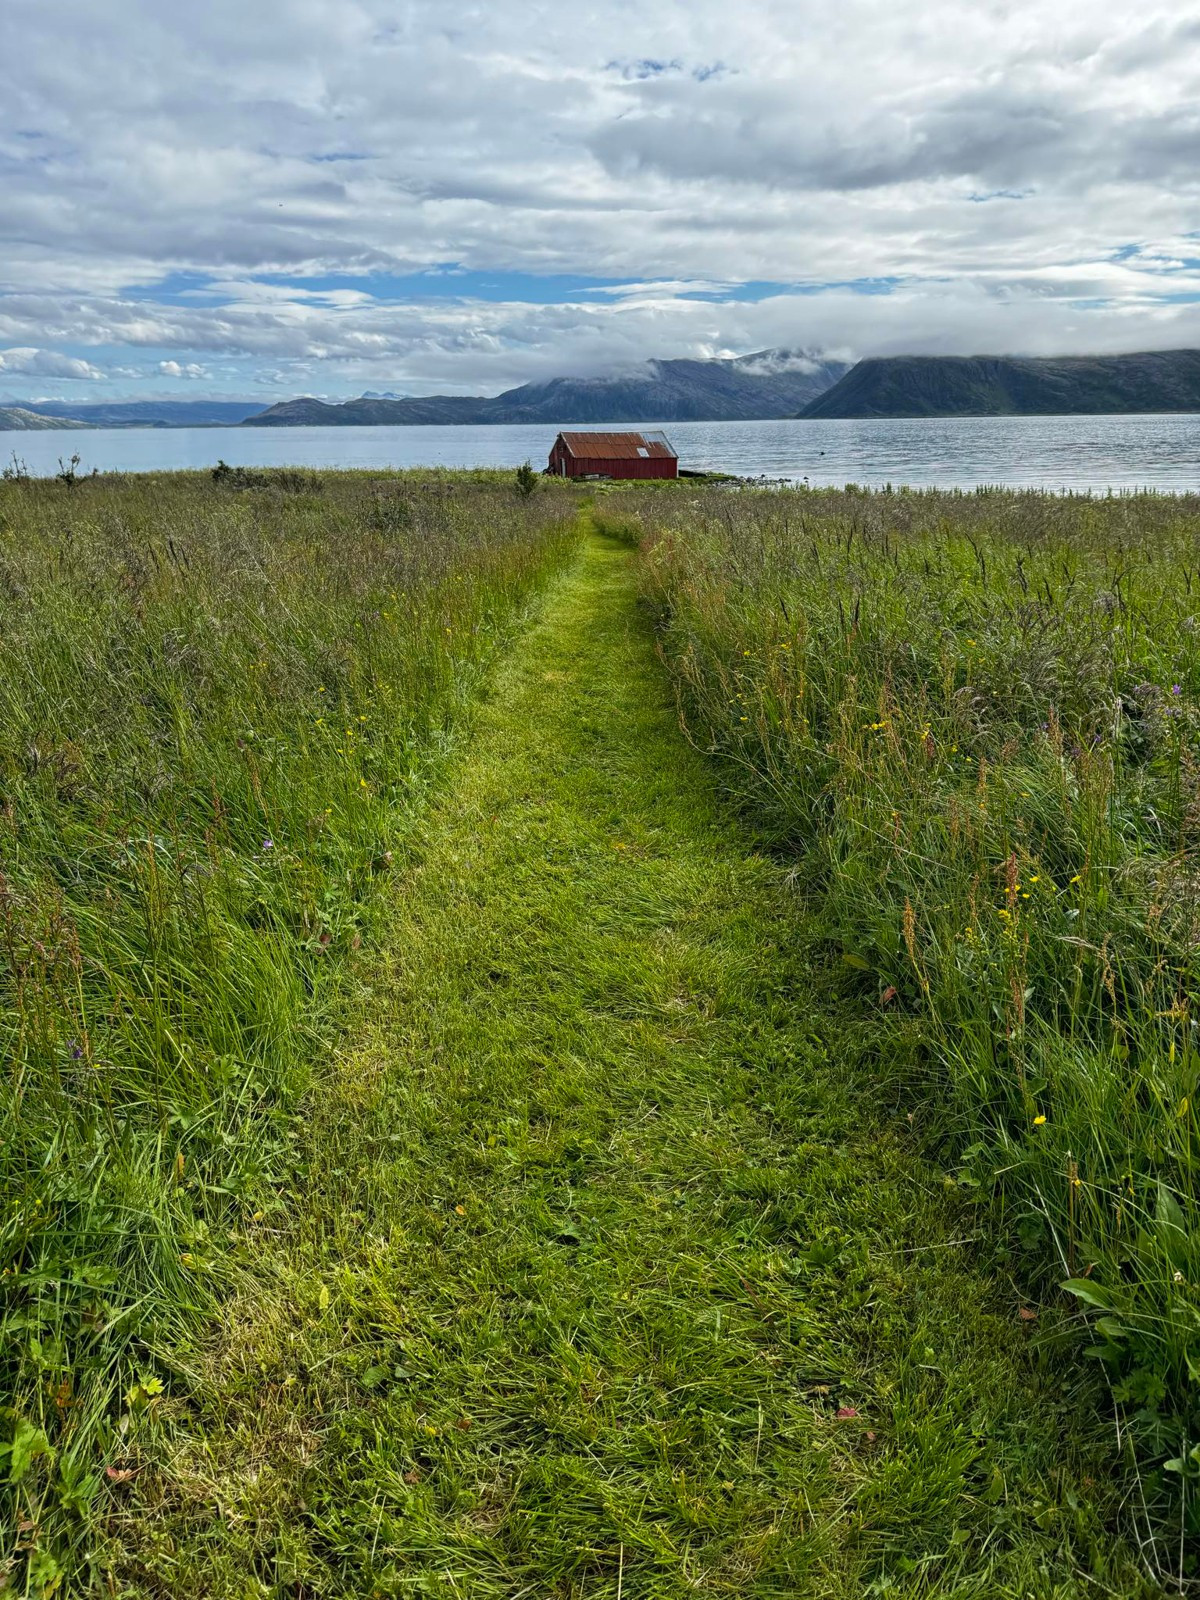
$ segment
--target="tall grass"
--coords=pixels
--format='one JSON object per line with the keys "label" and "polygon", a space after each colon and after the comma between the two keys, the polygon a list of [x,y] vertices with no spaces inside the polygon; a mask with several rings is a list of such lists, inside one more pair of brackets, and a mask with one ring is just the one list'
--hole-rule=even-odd
{"label": "tall grass", "polygon": [[532,590],[571,543],[569,498],[466,480],[233,473],[0,484],[0,1176],[0,1577],[19,1568],[31,1593],[53,1590],[67,1551],[85,1557],[95,1506],[128,1477],[132,1439],[153,1421],[189,1338],[272,1221],[277,1180],[290,1168],[309,1067],[328,1039],[339,973],[359,941],[374,878],[385,869],[441,746]]}
{"label": "tall grass", "polygon": [[1188,1525],[1197,1532],[1195,1482],[1200,1473],[1200,1195],[1197,1006],[1200,912],[1200,498],[1145,496],[1099,499],[1002,492],[872,494],[849,491],[609,497],[608,514],[642,539],[645,587],[660,610],[663,649],[679,689],[681,714],[695,741],[723,757],[732,787],[789,850],[850,976],[887,1027],[918,1018],[927,1073],[916,1086],[949,1144],[958,1183],[1001,1198],[1024,1274],[1045,1273],[1080,1307],[1080,1334],[1110,1373],[1124,1425],[1152,1463],[1151,1491],[1185,1480]]}

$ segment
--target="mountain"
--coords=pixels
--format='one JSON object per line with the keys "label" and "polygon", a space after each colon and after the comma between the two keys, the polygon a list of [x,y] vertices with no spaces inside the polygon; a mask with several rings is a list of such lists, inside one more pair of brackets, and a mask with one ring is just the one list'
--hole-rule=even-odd
{"label": "mountain", "polygon": [[0,431],[35,431],[79,429],[87,425],[77,420],[46,416],[22,407],[0,407]]}
{"label": "mountain", "polygon": [[652,360],[633,370],[596,378],[562,377],[513,389],[494,397],[429,396],[394,400],[365,397],[336,405],[309,398],[283,402],[246,421],[251,426],[334,425],[408,425],[474,423],[533,423],[666,422],[684,420],[745,420],[791,416],[836,381],[847,371],[847,365],[799,351],[764,351],[749,356],[716,360]]}
{"label": "mountain", "polygon": [[908,356],[864,359],[799,413],[806,418],[919,417],[1172,412],[1200,412],[1200,350],[1177,350],[1108,356],[1037,358]]}
{"label": "mountain", "polygon": [[186,400],[117,401],[80,405],[63,402],[40,402],[28,405],[28,409],[44,417],[74,419],[93,427],[113,428],[130,427],[202,427],[237,424],[262,408],[260,401]]}
{"label": "mountain", "polygon": [[306,397],[278,403],[267,410],[244,419],[243,426],[309,426],[470,423],[511,420],[484,414],[484,409],[495,402],[469,397],[435,396],[395,401],[363,398],[341,403],[332,403]]}

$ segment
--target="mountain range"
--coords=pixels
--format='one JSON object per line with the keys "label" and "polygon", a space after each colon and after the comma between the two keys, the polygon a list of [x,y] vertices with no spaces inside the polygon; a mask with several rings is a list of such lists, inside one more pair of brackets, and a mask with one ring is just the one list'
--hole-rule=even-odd
{"label": "mountain range", "polygon": [[492,397],[435,395],[419,397],[372,393],[339,404],[306,397],[284,401],[264,409],[255,401],[123,401],[78,405],[58,401],[0,405],[0,430],[94,427],[314,426],[539,423],[552,425],[776,419],[884,418],[1165,412],[1200,412],[1200,350],[1157,351],[1121,355],[1038,358],[995,356],[904,356],[864,359],[853,366],[804,351],[769,350],[737,358],[652,360],[623,372],[597,377],[561,377],[521,386]]}
{"label": "mountain range", "polygon": [[88,425],[81,421],[51,416],[37,412],[18,406],[0,406],[0,431],[37,431],[78,429]]}
{"label": "mountain range", "polygon": [[65,402],[30,402],[25,405],[27,410],[42,417],[67,420],[98,428],[155,427],[199,427],[237,424],[263,408],[259,401],[189,400],[158,400],[154,401],[115,401],[85,404]]}
{"label": "mountain range", "polygon": [[730,359],[702,360],[652,360],[626,373],[591,378],[563,377],[517,387],[494,397],[431,396],[394,399],[367,397],[337,404],[306,398],[283,402],[247,420],[248,426],[333,425],[418,425],[422,424],[660,422],[687,420],[748,420],[791,416],[847,372],[849,363],[828,360],[805,352],[776,350]]}
{"label": "mountain range", "polygon": [[1200,350],[1174,350],[1107,356],[1037,358],[904,356],[861,360],[837,382],[813,399],[799,414],[808,419],[982,416],[1200,411]]}

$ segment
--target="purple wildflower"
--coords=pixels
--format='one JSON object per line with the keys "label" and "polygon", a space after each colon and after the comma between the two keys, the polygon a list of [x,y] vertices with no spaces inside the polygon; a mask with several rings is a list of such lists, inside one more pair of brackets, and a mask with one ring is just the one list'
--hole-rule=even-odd
{"label": "purple wildflower", "polygon": [[76,1060],[81,1059],[84,1053],[82,1048],[77,1041],[71,1040],[68,1046],[71,1057]]}
{"label": "purple wildflower", "polygon": [[1171,688],[1171,693],[1174,695],[1181,695],[1182,691],[1180,684],[1173,684]]}
{"label": "purple wildflower", "polygon": [[263,851],[268,851],[274,848],[274,842],[272,838],[268,837],[263,840],[262,847]]}

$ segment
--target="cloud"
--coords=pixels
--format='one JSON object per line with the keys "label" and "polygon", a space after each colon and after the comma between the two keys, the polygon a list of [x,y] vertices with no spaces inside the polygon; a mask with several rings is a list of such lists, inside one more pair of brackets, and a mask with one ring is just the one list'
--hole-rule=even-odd
{"label": "cloud", "polygon": [[[710,357],[777,349],[796,352],[784,359],[802,364],[816,348],[848,356],[917,350],[966,354],[1005,351],[1048,354],[1082,348],[1106,350],[1200,344],[1200,300],[1160,303],[1143,293],[1140,269],[1116,263],[1063,275],[1056,269],[1032,270],[1019,279],[983,274],[973,281],[902,282],[880,294],[834,285],[805,295],[782,290],[750,302],[690,295],[543,304],[513,301],[447,300],[340,307],[311,301],[154,306],[114,299],[75,300],[61,313],[53,297],[0,297],[0,329],[80,330],[103,347],[152,353],[148,371],[162,380],[178,362],[161,356],[163,347],[196,350],[213,388],[228,392],[358,393],[365,388],[428,392],[492,392],[566,371],[587,374],[632,369],[650,354]],[[1181,284],[1200,297],[1200,271],[1181,276]]]}
{"label": "cloud", "polygon": [[[20,2],[6,19],[0,86],[0,341],[58,367],[18,368],[5,355],[4,374],[131,383],[171,380],[245,389],[496,388],[573,365],[757,348],[1101,349],[1142,347],[1196,338],[1200,116],[1200,23],[1173,3],[1133,9],[1114,0],[918,0],[665,0],[603,0],[570,9],[542,0],[457,10],[426,0],[291,0],[167,9],[148,0],[62,0],[53,9]],[[437,273],[465,284],[456,300],[404,275]],[[553,285],[596,279],[591,296]]]}
{"label": "cloud", "polygon": [[77,380],[100,381],[106,375],[86,360],[78,359],[53,351],[30,347],[18,347],[0,350],[0,373],[30,376],[53,377]]}
{"label": "cloud", "polygon": [[766,376],[789,372],[814,373],[820,364],[808,353],[774,349],[742,358],[742,370],[752,374]]}

